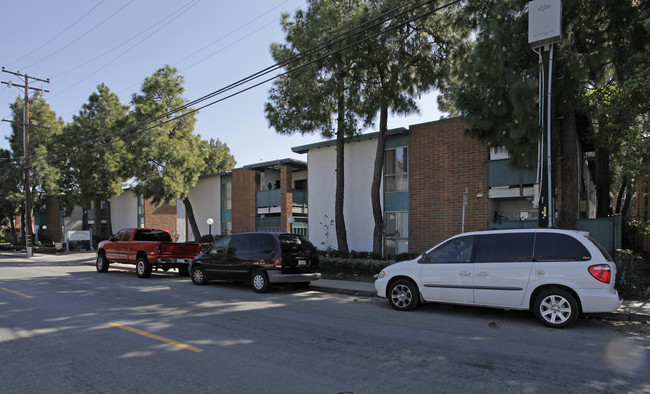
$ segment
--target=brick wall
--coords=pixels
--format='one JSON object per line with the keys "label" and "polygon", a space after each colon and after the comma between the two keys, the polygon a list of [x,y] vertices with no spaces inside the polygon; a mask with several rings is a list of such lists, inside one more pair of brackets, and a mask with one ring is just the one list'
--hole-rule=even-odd
{"label": "brick wall", "polygon": [[288,165],[283,165],[281,168],[281,230],[285,232],[291,232],[291,225],[288,221],[288,217],[292,217],[293,204],[292,187],[293,183],[292,178],[292,167]]}
{"label": "brick wall", "polygon": [[489,158],[487,146],[472,139],[464,137],[462,131],[465,126],[459,117],[411,126],[409,132],[409,252],[421,252],[449,237],[461,232],[462,224],[463,192],[468,186],[468,202],[465,215],[465,231],[470,231],[486,229],[488,220],[488,175],[487,162]]}
{"label": "brick wall", "polygon": [[149,199],[144,202],[144,226],[147,228],[153,228],[166,230],[173,234],[178,232],[177,229],[177,210],[175,206],[165,203],[159,206],[154,205],[151,199]]}
{"label": "brick wall", "polygon": [[232,173],[232,227],[233,233],[250,232],[255,231],[256,205],[256,193],[260,188],[260,177],[256,171],[244,169],[234,169]]}

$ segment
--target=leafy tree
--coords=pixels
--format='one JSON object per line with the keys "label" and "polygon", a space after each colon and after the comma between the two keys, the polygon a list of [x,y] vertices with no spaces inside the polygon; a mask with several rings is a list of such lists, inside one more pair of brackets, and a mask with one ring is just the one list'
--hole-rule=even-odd
{"label": "leafy tree", "polygon": [[[473,46],[456,59],[457,67],[443,90],[442,109],[451,109],[464,116],[470,125],[468,134],[490,145],[506,147],[512,156],[512,164],[520,168],[537,165],[537,144],[542,132],[538,125],[538,57],[528,45],[528,16],[525,10],[528,2],[524,0],[467,1],[464,9],[469,25],[474,29],[476,39]],[[639,9],[646,6],[647,1],[600,1],[597,6],[587,0],[566,0],[562,2],[563,12],[563,41],[556,45],[553,75],[553,105],[557,118],[554,122],[553,146],[554,180],[560,189],[558,226],[573,229],[577,217],[580,187],[579,176],[580,159],[578,147],[582,136],[590,135],[589,107],[586,94],[590,86],[601,84],[613,65],[620,64],[627,54],[635,50],[646,35],[637,23]],[[597,173],[609,174],[608,164],[600,162],[599,156],[610,158],[604,144],[597,142]],[[609,198],[602,197],[599,191],[599,211],[608,208]],[[609,185],[604,186],[597,175],[598,189],[609,191]]]}
{"label": "leafy tree", "polygon": [[24,195],[20,193],[19,185],[20,185],[24,172],[21,166],[13,159],[10,150],[0,149],[0,220],[9,224],[11,231],[11,242],[16,245],[18,241],[15,224],[15,216],[19,215],[24,202]]}
{"label": "leafy tree", "polygon": [[110,218],[110,198],[117,195],[121,194],[123,184],[130,176],[125,165],[129,155],[125,141],[118,137],[116,133],[124,127],[128,106],[122,105],[117,95],[111,92],[107,86],[100,84],[97,88],[97,92],[93,92],[80,111],[64,129],[64,140],[69,147],[74,147],[81,141],[90,141],[94,143],[90,146],[83,146],[70,155],[67,164],[67,183],[68,195],[74,197],[74,201],[87,210],[93,200],[95,204],[94,215],[94,234],[101,236],[101,217],[100,202],[104,199],[107,203],[107,217],[108,233],[113,233]]}
{"label": "leafy tree", "polygon": [[207,152],[202,146],[200,138],[193,134],[195,117],[190,108],[185,108],[186,101],[183,97],[183,79],[174,67],[166,66],[156,71],[152,76],[145,78],[141,90],[141,94],[133,95],[132,102],[135,108],[131,118],[142,128],[138,135],[130,140],[127,148],[133,152],[132,166],[136,183],[135,191],[147,198],[152,198],[154,204],[166,203],[175,204],[178,198],[183,201],[195,240],[200,240],[201,236],[188,195],[190,187],[194,186],[206,166],[205,160]]}
{"label": "leafy tree", "polygon": [[440,79],[447,74],[449,69],[447,59],[455,49],[461,46],[468,31],[458,20],[457,7],[452,7],[435,11],[431,4],[413,9],[406,7],[391,12],[404,2],[397,0],[367,1],[366,18],[372,20],[385,14],[386,21],[371,30],[367,35],[372,38],[363,42],[356,53],[357,68],[363,72],[354,82],[360,84],[360,94],[365,105],[366,124],[370,124],[379,113],[379,133],[374,164],[371,198],[373,214],[375,224],[373,234],[373,252],[381,255],[384,229],[383,213],[380,193],[388,128],[388,115],[391,110],[394,114],[407,115],[419,111],[416,101],[420,94],[428,91],[437,84]]}
{"label": "leafy tree", "polygon": [[[29,118],[30,188],[31,204],[32,208],[41,207],[45,202],[45,197],[55,195],[62,191],[61,180],[62,172],[56,161],[48,157],[48,152],[60,151],[62,145],[60,138],[63,126],[63,121],[56,118],[56,114],[50,108],[41,94],[37,92],[29,98]],[[12,155],[15,159],[24,158],[23,139],[23,116],[24,100],[18,97],[15,102],[9,105],[13,115],[12,132],[9,139]],[[19,185],[22,194],[24,192],[24,181],[22,178]]]}
{"label": "leafy tree", "polygon": [[230,150],[227,144],[223,143],[219,140],[210,139],[209,141],[203,141],[203,149],[207,151],[207,155],[205,159],[206,166],[203,171],[202,175],[217,174],[223,172],[228,172],[232,170],[236,164],[235,158],[230,152]]}
{"label": "leafy tree", "polygon": [[360,0],[342,2],[333,0],[311,0],[306,11],[299,10],[291,21],[289,14],[284,14],[282,23],[286,36],[286,44],[272,44],[271,49],[274,60],[279,64],[284,64],[290,72],[277,79],[269,93],[269,100],[264,107],[269,124],[282,134],[321,132],[324,137],[336,136],[336,180],[335,203],[335,224],[338,250],[342,256],[347,256],[349,252],[343,207],[344,203],[344,150],[345,138],[356,133],[357,119],[356,113],[360,113],[361,104],[358,94],[358,83],[353,82],[354,53],[340,50],[357,39],[353,38],[342,40],[319,51],[311,51],[316,46],[357,25],[359,21]]}

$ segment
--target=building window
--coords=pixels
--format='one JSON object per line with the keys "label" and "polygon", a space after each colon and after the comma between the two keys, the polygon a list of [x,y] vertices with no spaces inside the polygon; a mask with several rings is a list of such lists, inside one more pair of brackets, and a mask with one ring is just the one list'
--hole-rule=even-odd
{"label": "building window", "polygon": [[230,183],[222,183],[221,186],[221,209],[224,210],[228,210],[232,209],[232,204],[231,206],[232,198],[232,184]]}
{"label": "building window", "polygon": [[408,253],[408,212],[386,212],[385,215],[385,253],[386,257],[391,257],[401,253]]}
{"label": "building window", "polygon": [[408,191],[408,147],[400,147],[393,149],[387,149],[386,153],[384,171],[384,192],[397,192]]}
{"label": "building window", "polygon": [[225,221],[221,223],[221,235],[224,236],[232,234],[232,222],[230,221]]}

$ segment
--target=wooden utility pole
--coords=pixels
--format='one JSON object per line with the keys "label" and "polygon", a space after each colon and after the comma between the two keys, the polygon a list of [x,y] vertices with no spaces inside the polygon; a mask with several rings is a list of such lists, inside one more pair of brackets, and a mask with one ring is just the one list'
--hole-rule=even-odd
{"label": "wooden utility pole", "polygon": [[15,72],[6,70],[2,66],[2,71],[19,77],[23,79],[25,85],[15,84],[11,82],[2,82],[9,87],[16,86],[24,89],[23,128],[24,169],[25,173],[24,191],[25,195],[25,235],[26,253],[27,257],[32,257],[33,236],[32,221],[31,190],[30,179],[30,162],[29,139],[29,89],[40,91],[43,93],[50,91],[39,88],[29,87],[29,79],[42,82],[49,83],[49,79],[46,80],[22,74],[18,71]]}

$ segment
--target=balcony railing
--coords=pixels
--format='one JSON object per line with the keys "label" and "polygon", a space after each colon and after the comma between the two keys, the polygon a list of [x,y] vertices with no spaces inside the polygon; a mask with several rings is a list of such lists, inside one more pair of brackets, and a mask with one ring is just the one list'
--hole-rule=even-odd
{"label": "balcony railing", "polygon": [[488,162],[488,187],[511,186],[516,186],[531,185],[536,183],[536,172],[534,168],[524,169],[515,169],[510,166],[510,159],[506,159],[502,160],[492,160]]}
{"label": "balcony railing", "polygon": [[[263,208],[279,206],[281,205],[281,193],[280,189],[270,190],[260,191],[256,192],[256,208]],[[292,192],[293,196],[293,206],[307,206],[308,201],[307,198],[308,196],[306,191],[294,189]]]}

